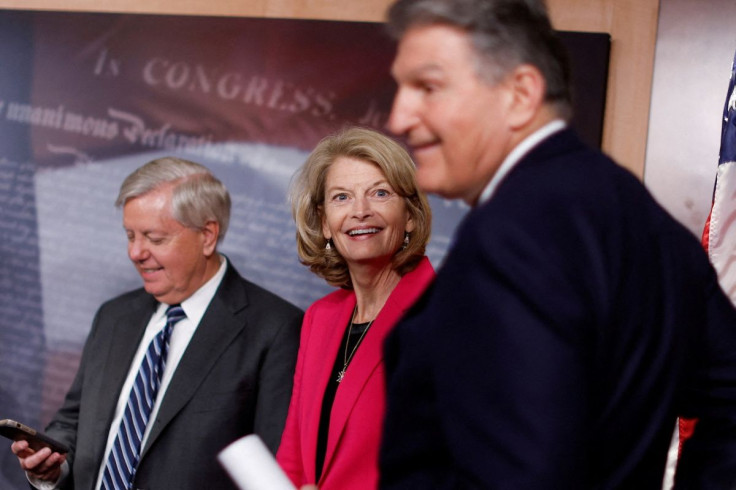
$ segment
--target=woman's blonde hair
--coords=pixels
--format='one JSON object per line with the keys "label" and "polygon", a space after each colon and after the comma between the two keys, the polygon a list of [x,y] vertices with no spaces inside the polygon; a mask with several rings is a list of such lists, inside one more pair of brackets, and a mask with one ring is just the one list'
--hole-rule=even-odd
{"label": "woman's blonde hair", "polygon": [[329,136],[320,141],[293,179],[290,193],[293,217],[296,225],[297,251],[301,262],[313,272],[334,286],[352,289],[347,263],[334,247],[326,249],[327,241],[323,235],[322,226],[326,176],[329,168],[340,157],[355,158],[378,166],[395,192],[404,199],[415,227],[409,236],[409,244],[397,252],[393,259],[393,267],[402,276],[416,267],[423,256],[431,233],[431,211],[427,198],[417,187],[414,164],[407,152],[395,141],[374,130],[357,127],[351,127]]}

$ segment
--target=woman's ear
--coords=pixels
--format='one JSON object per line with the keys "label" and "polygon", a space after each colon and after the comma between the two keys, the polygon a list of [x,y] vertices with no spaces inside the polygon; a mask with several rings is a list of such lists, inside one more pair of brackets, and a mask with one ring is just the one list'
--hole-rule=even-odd
{"label": "woman's ear", "polygon": [[411,213],[407,211],[408,215],[408,218],[405,226],[405,230],[407,233],[411,233],[416,227],[416,226],[415,222]]}
{"label": "woman's ear", "polygon": [[326,218],[324,212],[320,212],[321,218],[323,237],[328,241],[330,240],[332,236],[328,226]]}

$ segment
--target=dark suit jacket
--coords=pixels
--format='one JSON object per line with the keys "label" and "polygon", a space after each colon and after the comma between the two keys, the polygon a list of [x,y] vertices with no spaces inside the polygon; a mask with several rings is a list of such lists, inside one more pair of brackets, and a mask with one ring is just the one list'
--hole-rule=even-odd
{"label": "dark suit jacket", "polygon": [[[267,291],[245,280],[230,265],[178,366],[165,394],[153,428],[143,450],[137,471],[134,488],[149,490],[236,489],[216,459],[218,452],[231,442],[249,433],[258,433],[274,453],[278,445],[285,420],[292,387],[302,313],[299,309]],[[108,301],[98,311],[84,349],[79,370],[62,407],[47,428],[49,434],[72,447],[68,457],[72,472],[65,488],[93,490],[103,458],[106,441],[119,393],[144,330],[157,306],[155,298],[140,289]]]}
{"label": "dark suit jacket", "polygon": [[456,240],[435,283],[389,337],[386,346],[388,399],[381,458],[382,488],[660,489],[667,451],[678,414],[701,418],[695,436],[686,444],[677,481],[681,488],[730,488],[736,480],[736,312],[718,286],[716,277],[697,239],[660,208],[637,179],[598,152],[586,148],[569,129],[541,142],[508,174],[491,200],[470,211],[457,231]]}

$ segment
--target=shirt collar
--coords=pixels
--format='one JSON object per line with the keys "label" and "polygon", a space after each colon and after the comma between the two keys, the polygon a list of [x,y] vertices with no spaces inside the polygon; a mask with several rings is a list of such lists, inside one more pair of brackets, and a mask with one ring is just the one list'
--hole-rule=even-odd
{"label": "shirt collar", "polygon": [[476,206],[480,205],[489,200],[493,195],[503,179],[528,152],[539,143],[556,132],[560,131],[566,127],[566,123],[561,120],[557,119],[550,122],[525,138],[508,154],[480,195]]}

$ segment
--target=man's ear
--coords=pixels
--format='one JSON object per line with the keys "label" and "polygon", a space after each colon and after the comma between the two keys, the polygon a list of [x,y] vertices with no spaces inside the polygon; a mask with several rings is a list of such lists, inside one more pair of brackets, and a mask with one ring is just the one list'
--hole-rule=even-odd
{"label": "man's ear", "polygon": [[208,257],[215,253],[218,238],[219,234],[219,223],[213,220],[211,221],[207,221],[202,229],[203,243],[203,249],[204,255]]}
{"label": "man's ear", "polygon": [[506,80],[512,93],[512,102],[509,123],[513,129],[522,129],[534,121],[538,113],[543,110],[546,87],[546,81],[539,69],[532,65],[526,64],[522,64],[515,68]]}

